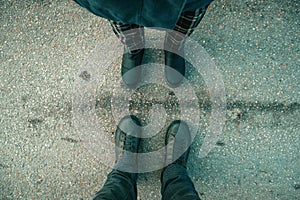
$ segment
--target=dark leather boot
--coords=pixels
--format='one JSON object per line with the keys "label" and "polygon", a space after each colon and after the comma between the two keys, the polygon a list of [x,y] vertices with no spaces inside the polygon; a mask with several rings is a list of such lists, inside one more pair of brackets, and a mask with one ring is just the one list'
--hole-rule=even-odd
{"label": "dark leather boot", "polygon": [[[184,122],[180,120],[175,120],[177,121],[172,122],[170,126],[168,128],[165,138],[165,144],[167,147],[166,154],[166,162],[170,164],[172,163],[176,163],[186,168],[190,150],[191,138],[191,137],[188,125]],[[167,144],[169,144],[169,143],[173,144],[170,146],[173,148],[168,148]]]}
{"label": "dark leather boot", "polygon": [[173,88],[180,86],[180,85],[184,79],[185,73],[185,59],[180,56],[176,54],[165,50],[165,65],[169,67],[165,67],[165,75],[168,85]]}
{"label": "dark leather boot", "polygon": [[140,65],[142,64],[142,61],[144,53],[144,49],[143,49],[134,50],[134,51],[130,53],[124,53],[123,56],[122,61],[121,72],[122,78],[125,84],[130,88],[135,88],[140,81],[141,79],[141,69]]}
{"label": "dark leather boot", "polygon": [[122,119],[121,120],[116,130],[115,135],[115,141],[116,151],[115,149],[116,157],[116,163],[114,168],[122,171],[127,170],[134,174],[135,172],[136,174],[138,170],[137,161],[137,156],[131,153],[138,153],[139,146],[140,144],[141,128],[141,124],[137,117],[133,116],[127,116]]}

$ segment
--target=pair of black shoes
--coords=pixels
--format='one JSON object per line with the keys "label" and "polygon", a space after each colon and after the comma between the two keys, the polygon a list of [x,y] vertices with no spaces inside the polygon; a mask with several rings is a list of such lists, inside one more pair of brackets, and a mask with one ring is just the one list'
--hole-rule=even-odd
{"label": "pair of black shoes", "polygon": [[[137,159],[137,155],[131,153],[138,153],[140,143],[141,129],[141,124],[137,117],[133,116],[125,116],[120,122],[115,133],[116,159],[116,164],[115,168],[122,170],[122,168],[131,171],[138,171]],[[166,153],[165,160],[165,166],[174,163],[178,164],[186,168],[187,163],[190,150],[191,136],[188,125],[184,122],[180,120],[176,120],[171,123],[167,130],[165,138]]]}
{"label": "pair of black shoes", "polygon": [[[124,53],[122,60],[121,72],[122,78],[125,84],[130,88],[135,88],[141,80],[141,75],[142,71],[140,66],[141,66],[144,53],[144,49],[139,49],[133,51],[129,53]],[[165,70],[165,74],[166,80],[169,86],[173,88],[180,86],[184,78],[185,74],[185,59],[178,55],[178,54],[165,50],[165,63],[166,67]]]}

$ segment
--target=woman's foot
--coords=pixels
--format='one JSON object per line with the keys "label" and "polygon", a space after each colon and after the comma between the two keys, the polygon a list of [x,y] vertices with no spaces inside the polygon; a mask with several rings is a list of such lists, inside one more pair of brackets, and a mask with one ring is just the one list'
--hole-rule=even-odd
{"label": "woman's foot", "polygon": [[[185,73],[185,59],[179,55],[175,53],[170,52],[165,50],[165,66],[166,64],[165,71],[165,75],[168,85],[173,88],[178,87],[179,87],[184,79]],[[182,56],[183,54],[183,49],[182,51]]]}
{"label": "woman's foot", "polygon": [[137,49],[139,50],[135,50],[129,53],[124,53],[123,56],[122,61],[121,72],[122,78],[125,84],[130,88],[134,88],[137,86],[141,79],[141,66],[144,53],[144,49]]}

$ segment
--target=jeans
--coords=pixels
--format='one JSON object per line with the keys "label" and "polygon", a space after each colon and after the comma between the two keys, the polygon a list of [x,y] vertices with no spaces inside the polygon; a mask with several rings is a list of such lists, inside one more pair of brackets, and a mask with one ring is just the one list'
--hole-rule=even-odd
{"label": "jeans", "polygon": [[[200,200],[199,196],[195,188],[193,183],[189,177],[186,168],[178,164],[174,163],[167,166],[162,173],[161,180],[161,192],[163,200]],[[104,185],[100,191],[95,194],[94,200],[137,200],[137,185],[136,181],[137,177],[137,174],[133,174],[120,171],[114,169],[107,177],[107,179]]]}

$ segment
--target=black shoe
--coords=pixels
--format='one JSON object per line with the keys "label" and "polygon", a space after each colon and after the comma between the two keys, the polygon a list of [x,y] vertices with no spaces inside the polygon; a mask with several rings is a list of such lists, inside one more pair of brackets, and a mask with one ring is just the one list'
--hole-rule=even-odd
{"label": "black shoe", "polygon": [[122,78],[125,84],[130,88],[135,88],[138,83],[140,82],[141,78],[141,69],[140,65],[142,64],[142,61],[144,53],[144,49],[143,49],[134,50],[134,51],[130,53],[125,53],[123,54],[121,72]]}
{"label": "black shoe", "polygon": [[[166,159],[166,164],[176,163],[186,168],[190,150],[191,138],[191,137],[188,125],[184,122],[180,120],[177,120],[172,122],[170,126],[168,128],[165,139],[165,145],[167,146]],[[167,144],[168,144],[170,143],[173,144],[169,146],[172,148],[168,148]]]}
{"label": "black shoe", "polygon": [[185,59],[182,57],[176,54],[165,50],[165,64],[166,66],[165,71],[165,75],[168,85],[173,88],[180,86],[184,78],[185,74]]}
{"label": "black shoe", "polygon": [[119,169],[119,170],[133,173],[137,172],[138,168],[137,167],[137,155],[131,153],[138,153],[140,142],[141,128],[141,124],[137,117],[136,117],[132,115],[131,116],[127,116],[122,119],[121,120],[119,124],[115,133],[115,142],[116,150],[115,148],[116,158],[116,163],[114,168]]}

